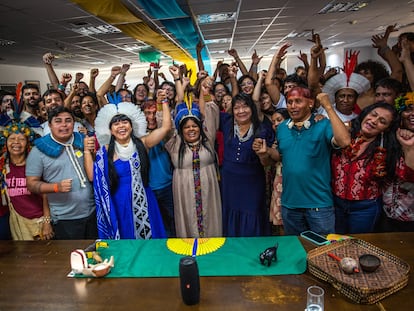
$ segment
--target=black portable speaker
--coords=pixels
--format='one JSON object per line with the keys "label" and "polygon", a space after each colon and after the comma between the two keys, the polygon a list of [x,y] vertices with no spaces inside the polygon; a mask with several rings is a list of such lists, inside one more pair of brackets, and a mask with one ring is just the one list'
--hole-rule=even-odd
{"label": "black portable speaker", "polygon": [[189,305],[193,305],[199,303],[200,297],[200,284],[198,267],[196,259],[192,257],[184,257],[180,259],[179,268],[180,281],[182,298],[185,304]]}

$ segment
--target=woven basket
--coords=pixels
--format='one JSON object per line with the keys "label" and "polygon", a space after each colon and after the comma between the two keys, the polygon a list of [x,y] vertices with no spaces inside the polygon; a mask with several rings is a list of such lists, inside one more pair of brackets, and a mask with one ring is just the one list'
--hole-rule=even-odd
{"label": "woven basket", "polygon": [[[410,266],[399,258],[367,242],[357,239],[348,239],[313,249],[309,252],[307,258],[309,272],[318,278],[328,282],[336,289],[354,302],[362,304],[373,304],[394,293],[407,285],[409,276]],[[350,257],[358,260],[359,256],[366,254],[373,254],[380,258],[381,264],[379,268],[374,272],[367,273],[361,270],[359,273],[347,274],[339,267],[339,263],[326,254],[332,253],[341,258]]]}

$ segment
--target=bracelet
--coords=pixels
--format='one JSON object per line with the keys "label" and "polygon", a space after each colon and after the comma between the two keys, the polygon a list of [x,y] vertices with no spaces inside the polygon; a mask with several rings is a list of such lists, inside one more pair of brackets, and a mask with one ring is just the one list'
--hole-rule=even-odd
{"label": "bracelet", "polygon": [[42,224],[43,223],[50,224],[51,222],[51,217],[49,216],[43,216]]}
{"label": "bracelet", "polygon": [[54,192],[57,193],[59,192],[58,183],[55,183],[53,187]]}
{"label": "bracelet", "polygon": [[178,81],[182,79],[179,78],[175,78],[174,81]]}

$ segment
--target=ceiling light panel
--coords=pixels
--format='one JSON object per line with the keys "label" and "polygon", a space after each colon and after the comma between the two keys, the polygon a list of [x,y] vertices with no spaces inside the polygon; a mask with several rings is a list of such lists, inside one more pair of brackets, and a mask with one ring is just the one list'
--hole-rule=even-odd
{"label": "ceiling light panel", "polygon": [[111,25],[106,24],[102,24],[104,25],[93,26],[74,28],[72,28],[72,31],[84,35],[91,35],[89,36],[98,35],[109,34],[116,33],[120,33],[121,31],[117,28]]}
{"label": "ceiling light panel", "polygon": [[329,3],[318,12],[318,14],[336,13],[341,12],[352,12],[357,11],[367,6],[369,2],[370,1],[358,1],[354,2],[331,2]]}
{"label": "ceiling light panel", "polygon": [[203,24],[220,23],[225,22],[234,21],[236,16],[236,12],[227,12],[225,13],[203,14],[197,16],[197,22],[202,25]]}

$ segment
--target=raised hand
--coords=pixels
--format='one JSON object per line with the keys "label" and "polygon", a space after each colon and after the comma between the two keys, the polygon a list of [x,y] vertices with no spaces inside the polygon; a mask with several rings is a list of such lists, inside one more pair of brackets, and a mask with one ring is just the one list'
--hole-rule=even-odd
{"label": "raised hand", "polygon": [[75,75],[75,82],[79,82],[83,79],[84,75],[83,73],[79,72],[78,71]]}
{"label": "raised hand", "polygon": [[327,110],[332,107],[332,103],[331,102],[328,94],[326,93],[319,93],[316,98],[320,103],[322,107],[326,110]]}
{"label": "raised hand", "polygon": [[305,64],[308,63],[307,55],[306,53],[302,53],[300,49],[300,52],[298,58],[300,60]]}
{"label": "raised hand", "polygon": [[95,150],[96,142],[96,138],[93,136],[86,136],[84,139],[84,150],[87,151],[94,152]]}
{"label": "raised hand", "polygon": [[67,85],[72,79],[72,75],[69,73],[63,73],[61,79],[61,84],[63,85]]}
{"label": "raised hand", "polygon": [[260,57],[258,56],[255,48],[253,55],[252,53],[252,63],[256,65],[258,65],[263,57],[264,56]]}
{"label": "raised hand", "polygon": [[290,43],[285,43],[279,50],[276,55],[276,57],[280,59],[282,61],[285,57],[287,53],[287,49],[293,45]]}
{"label": "raised hand", "polygon": [[199,70],[201,71],[197,72],[197,79],[201,79],[206,77],[208,76],[208,72],[204,70]]}
{"label": "raised hand", "polygon": [[203,91],[203,95],[205,95],[209,94],[211,89],[212,89],[214,81],[212,77],[207,76],[203,81],[201,85]]}
{"label": "raised hand", "polygon": [[258,74],[258,80],[262,80],[265,79],[267,72],[263,70],[261,70]]}
{"label": "raised hand", "polygon": [[399,58],[400,62],[403,62],[405,60],[409,60],[411,59],[410,52],[410,48],[409,43],[407,39],[408,38],[402,38],[401,43],[401,53]]}
{"label": "raised hand", "polygon": [[237,76],[238,67],[236,65],[232,64],[233,65],[229,66],[228,71],[229,76],[233,78],[236,78]]}
{"label": "raised hand", "polygon": [[386,30],[384,34],[385,39],[388,40],[389,36],[391,32],[395,32],[399,30],[396,28],[397,24],[393,24],[395,25],[391,25],[387,26]]}
{"label": "raised hand", "polygon": [[228,49],[228,54],[234,58],[235,58],[235,59],[239,57],[237,52],[236,49],[230,49],[229,51]]}
{"label": "raised hand", "polygon": [[53,61],[55,58],[55,57],[52,53],[48,52],[50,53],[45,53],[42,58],[44,63],[44,64],[51,65]]}
{"label": "raised hand", "polygon": [[121,73],[126,74],[127,72],[130,68],[130,64],[123,64],[121,68]]}
{"label": "raised hand", "polygon": [[97,77],[99,73],[99,69],[97,68],[92,68],[90,72],[90,75],[92,78],[96,78]]}
{"label": "raised hand", "polygon": [[173,65],[169,67],[169,71],[174,78],[175,79],[180,77],[180,68],[178,66],[174,65]]}
{"label": "raised hand", "polygon": [[111,76],[115,77],[116,76],[120,74],[122,69],[121,66],[115,66],[111,68]]}

